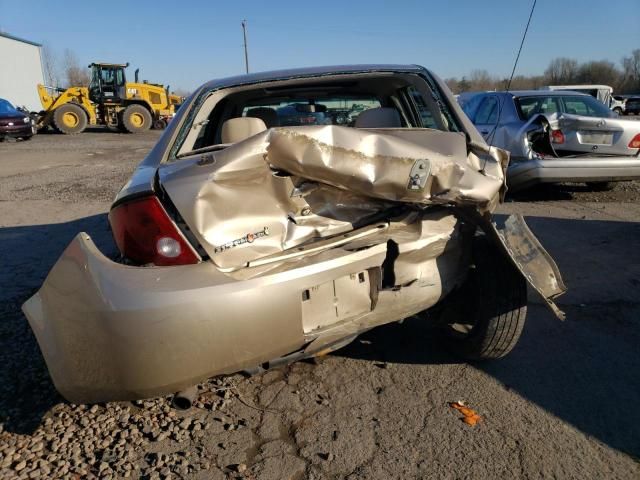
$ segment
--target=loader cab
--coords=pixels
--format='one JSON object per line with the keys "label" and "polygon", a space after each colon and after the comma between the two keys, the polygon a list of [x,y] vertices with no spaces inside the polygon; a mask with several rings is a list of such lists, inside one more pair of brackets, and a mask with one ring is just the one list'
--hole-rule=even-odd
{"label": "loader cab", "polygon": [[92,63],[89,67],[91,70],[91,79],[89,87],[89,96],[91,101],[100,104],[122,104],[126,96],[126,84],[125,69],[129,64],[118,64]]}

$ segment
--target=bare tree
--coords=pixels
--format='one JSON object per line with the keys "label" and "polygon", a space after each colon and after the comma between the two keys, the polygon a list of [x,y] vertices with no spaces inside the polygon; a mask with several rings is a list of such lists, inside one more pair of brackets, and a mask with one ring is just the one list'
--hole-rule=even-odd
{"label": "bare tree", "polygon": [[560,57],[552,60],[544,73],[547,84],[554,84],[558,85],[574,83],[577,79],[579,71],[579,66],[576,60],[564,57]]}
{"label": "bare tree", "polygon": [[640,91],[640,49],[634,49],[630,57],[623,57],[622,61],[623,73],[622,88],[629,93]]}
{"label": "bare tree", "polygon": [[612,62],[605,60],[593,61],[585,63],[580,66],[578,77],[579,82],[590,84],[599,84],[610,85],[616,90],[620,86],[621,72]]}
{"label": "bare tree", "polygon": [[457,79],[458,78],[452,77],[450,78],[445,79],[445,82],[451,91],[456,93],[460,92],[459,83]]}
{"label": "bare tree", "polygon": [[471,89],[471,85],[466,77],[467,76],[463,76],[458,84],[459,93],[467,92]]}
{"label": "bare tree", "polygon": [[81,68],[75,54],[69,49],[65,49],[63,59],[64,71],[67,87],[76,86],[88,86],[90,81],[89,75],[86,69]]}
{"label": "bare tree", "polygon": [[42,62],[44,70],[44,80],[47,86],[59,87],[60,83],[60,76],[59,67],[56,56],[50,46],[44,45],[41,50],[42,58]]}
{"label": "bare tree", "polygon": [[471,86],[472,90],[492,90],[496,88],[497,80],[490,75],[486,70],[475,70],[471,72],[470,79]]}
{"label": "bare tree", "polygon": [[[518,75],[513,78],[511,83],[510,90],[524,90],[537,89],[542,86],[545,82],[543,76],[530,76]],[[503,88],[505,88],[508,83],[508,79],[505,79],[503,83]]]}

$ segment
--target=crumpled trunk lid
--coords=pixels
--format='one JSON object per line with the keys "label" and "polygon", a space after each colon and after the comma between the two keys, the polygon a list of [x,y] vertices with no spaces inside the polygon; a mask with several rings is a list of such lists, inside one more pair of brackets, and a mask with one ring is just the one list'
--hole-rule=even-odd
{"label": "crumpled trunk lid", "polygon": [[497,149],[490,150],[495,158],[481,152],[487,158],[468,152],[466,140],[462,134],[424,129],[366,130],[334,126],[314,126],[271,129],[222,150],[164,165],[159,168],[160,183],[200,245],[218,267],[224,270],[234,270],[245,267],[251,262],[317,240],[339,235],[375,222],[399,208],[422,208],[432,205],[470,205],[485,213],[494,209],[504,188],[504,171],[509,155]]}

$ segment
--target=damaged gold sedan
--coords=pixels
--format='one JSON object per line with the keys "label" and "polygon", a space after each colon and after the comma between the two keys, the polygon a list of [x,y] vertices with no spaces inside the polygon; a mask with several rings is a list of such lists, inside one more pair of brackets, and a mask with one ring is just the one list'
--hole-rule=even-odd
{"label": "damaged gold sedan", "polygon": [[454,350],[469,359],[501,358],[512,349],[520,336],[526,312],[527,279],[560,317],[552,300],[565,290],[558,269],[520,217],[510,217],[498,227],[490,216],[504,194],[508,153],[487,146],[440,79],[422,67],[377,65],[292,70],[242,76],[208,83],[193,94],[115,200],[108,217],[122,258],[114,262],[99,252],[87,234],[81,232],[66,249],[41,288],[23,307],[41,348],[56,388],[71,402],[90,402],[139,398],[175,392],[213,375],[265,368],[341,348],[365,330],[414,315],[437,326]]}

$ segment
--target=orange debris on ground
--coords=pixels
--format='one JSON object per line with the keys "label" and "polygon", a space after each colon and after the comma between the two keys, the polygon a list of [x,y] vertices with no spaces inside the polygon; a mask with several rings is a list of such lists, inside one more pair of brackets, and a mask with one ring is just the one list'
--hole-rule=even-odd
{"label": "orange debris on ground", "polygon": [[473,409],[466,407],[461,401],[449,403],[449,406],[459,411],[463,416],[461,420],[468,425],[473,426],[480,421],[481,421],[482,417],[476,413]]}

